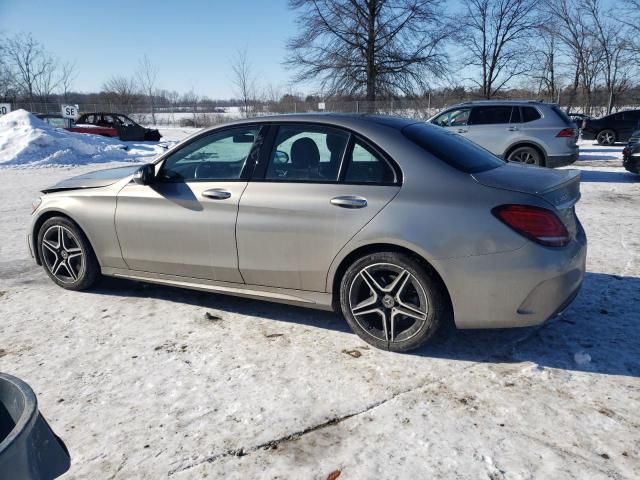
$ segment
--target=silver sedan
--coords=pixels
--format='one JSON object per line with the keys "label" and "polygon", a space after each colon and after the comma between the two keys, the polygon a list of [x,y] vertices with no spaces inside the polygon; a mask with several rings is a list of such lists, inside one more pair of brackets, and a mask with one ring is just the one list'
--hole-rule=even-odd
{"label": "silver sedan", "polygon": [[370,344],[394,351],[412,350],[428,340],[445,320],[452,318],[458,328],[525,327],[543,322],[571,303],[581,284],[585,269],[586,237],[573,208],[579,199],[580,173],[571,170],[555,171],[506,163],[473,143],[442,128],[407,119],[365,115],[290,115],[244,120],[198,132],[166,152],[152,164],[104,170],[75,177],[48,188],[34,206],[28,242],[33,256],[54,282],[66,289],[89,289],[101,275],[119,277],[342,312],[353,331]]}

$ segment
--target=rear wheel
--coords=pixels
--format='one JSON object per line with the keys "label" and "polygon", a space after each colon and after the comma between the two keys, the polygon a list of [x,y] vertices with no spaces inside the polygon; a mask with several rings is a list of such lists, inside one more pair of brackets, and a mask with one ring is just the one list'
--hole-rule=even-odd
{"label": "rear wheel", "polygon": [[614,131],[609,129],[601,130],[597,135],[596,139],[599,144],[605,146],[610,146],[615,144],[616,140],[616,135]]}
{"label": "rear wheel", "polygon": [[64,217],[54,217],[45,221],[39,231],[38,238],[38,248],[43,267],[51,279],[61,287],[71,290],[83,290],[92,286],[100,275],[100,268],[90,244],[83,232],[71,221]]}
{"label": "rear wheel", "polygon": [[342,311],[352,330],[366,342],[379,348],[398,352],[411,350],[417,348],[433,336],[446,312],[446,301],[439,282],[417,261],[411,256],[394,252],[380,252],[362,257],[351,265],[341,281],[340,298]]}
{"label": "rear wheel", "polygon": [[523,146],[517,148],[510,152],[507,158],[507,161],[539,166],[543,165],[542,156],[539,151],[532,147],[527,146]]}

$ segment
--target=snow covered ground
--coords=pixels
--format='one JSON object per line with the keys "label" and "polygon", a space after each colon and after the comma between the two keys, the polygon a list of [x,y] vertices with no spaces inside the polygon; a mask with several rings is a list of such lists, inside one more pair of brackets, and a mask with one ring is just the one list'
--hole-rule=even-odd
{"label": "snow covered ground", "polygon": [[[515,479],[640,479],[640,178],[621,169],[620,147],[598,147],[583,142],[581,159],[574,167],[583,169],[582,198],[577,209],[589,237],[588,273],[580,295],[564,315],[539,327],[519,330],[451,332],[413,354],[395,354],[370,348],[354,335],[338,315],[268,303],[124,281],[104,280],[96,290],[79,293],[60,290],[28,256],[25,239],[31,201],[42,187],[97,166],[21,169],[0,167],[0,370],[24,378],[38,394],[41,411],[69,448],[72,459],[69,479],[100,478],[326,478],[335,471],[344,479],[398,478]],[[173,129],[174,140],[186,133]]]}

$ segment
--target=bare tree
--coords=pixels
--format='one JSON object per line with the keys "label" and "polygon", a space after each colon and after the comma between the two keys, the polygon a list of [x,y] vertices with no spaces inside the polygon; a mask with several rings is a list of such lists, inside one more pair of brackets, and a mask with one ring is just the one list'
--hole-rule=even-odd
{"label": "bare tree", "polygon": [[66,62],[61,65],[60,70],[60,74],[59,85],[61,89],[64,101],[68,101],[68,95],[75,80],[77,76],[76,66],[75,62]]}
{"label": "bare tree", "polygon": [[54,77],[56,62],[54,58],[46,52],[40,43],[30,34],[19,34],[6,40],[3,48],[5,61],[12,73],[13,80],[18,90],[23,93],[32,101],[39,95],[48,96],[55,86]]}
{"label": "bare tree", "polygon": [[254,101],[256,96],[256,79],[251,62],[249,61],[246,50],[238,50],[235,55],[231,60],[231,66],[233,74],[232,81],[234,86],[235,92],[242,102],[245,117],[249,118],[251,110],[251,105]]}
{"label": "bare tree", "polygon": [[107,94],[109,101],[118,105],[127,111],[127,113],[131,110],[131,106],[137,95],[137,87],[134,79],[124,76],[116,76],[118,75],[110,77],[107,81],[105,81],[102,87],[103,92]]}
{"label": "bare tree", "polygon": [[558,70],[560,58],[558,34],[555,24],[548,22],[544,22],[538,29],[539,37],[539,48],[533,53],[534,61],[532,78],[536,80],[538,93],[547,96],[550,101],[556,101],[560,90],[560,75]]}
{"label": "bare tree", "polygon": [[470,78],[480,89],[483,96],[488,99],[492,98],[513,79],[530,70],[530,40],[539,25],[536,9],[540,0],[463,0],[465,12],[461,21],[462,26],[458,36],[461,44],[467,52],[464,64],[479,69],[479,79]]}
{"label": "bare tree", "polygon": [[599,47],[599,52],[602,64],[602,73],[608,97],[607,106],[607,114],[611,113],[617,95],[621,93],[629,87],[628,76],[632,60],[630,56],[631,48],[631,41],[625,36],[626,32],[621,23],[616,21],[612,11],[603,11],[600,0],[584,0],[583,7],[590,18],[594,37]]}
{"label": "bare tree", "polygon": [[154,125],[156,124],[155,109],[155,97],[157,94],[157,86],[158,68],[150,60],[146,54],[140,61],[136,75],[140,88],[148,98],[151,112],[152,121]]}
{"label": "bare tree", "polygon": [[288,42],[288,48],[291,54],[284,64],[298,71],[294,80],[318,82],[321,89],[329,95],[339,94],[353,96],[366,95],[366,99],[372,101],[382,95],[412,94],[426,89],[429,77],[439,77],[446,71],[447,57],[442,48],[447,37],[447,30],[443,27],[442,0],[289,0],[290,7],[298,12],[299,33]]}

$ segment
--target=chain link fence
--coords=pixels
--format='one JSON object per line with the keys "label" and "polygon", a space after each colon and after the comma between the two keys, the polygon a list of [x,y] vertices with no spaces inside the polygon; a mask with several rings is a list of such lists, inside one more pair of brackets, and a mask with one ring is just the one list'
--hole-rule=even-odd
{"label": "chain link fence", "polygon": [[[159,102],[152,107],[148,102],[120,104],[107,102],[99,103],[84,103],[78,105],[80,113],[106,112],[127,114],[141,124],[174,127],[204,127],[222,123],[241,118],[288,113],[332,112],[343,113],[371,113],[406,117],[424,120],[452,105],[475,99],[470,97],[441,94],[417,99],[386,100],[373,102],[367,101],[334,101],[254,102],[245,106],[217,106],[211,101],[186,104]],[[11,105],[13,110],[22,108],[33,113],[52,114],[61,113],[61,103],[16,102]],[[607,113],[606,99],[604,95],[593,99],[598,101],[589,108],[590,115],[598,117]],[[627,95],[614,110],[640,108],[640,95]],[[570,107],[571,112],[580,113],[585,111],[584,107]],[[567,105],[560,100],[560,105],[566,109]]]}

